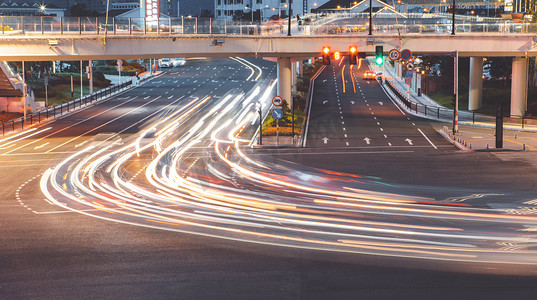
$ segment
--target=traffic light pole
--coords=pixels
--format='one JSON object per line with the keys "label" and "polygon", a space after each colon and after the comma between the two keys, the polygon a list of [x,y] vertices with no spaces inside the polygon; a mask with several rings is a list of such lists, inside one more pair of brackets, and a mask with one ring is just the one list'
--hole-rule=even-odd
{"label": "traffic light pole", "polygon": [[453,118],[453,126],[452,131],[455,135],[458,131],[458,51],[455,51],[454,56],[454,94],[453,92],[454,97]]}

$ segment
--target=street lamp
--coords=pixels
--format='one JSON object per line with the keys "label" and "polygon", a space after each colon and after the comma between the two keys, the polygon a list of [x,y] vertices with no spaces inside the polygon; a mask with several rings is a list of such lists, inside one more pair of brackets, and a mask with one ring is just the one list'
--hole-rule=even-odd
{"label": "street lamp", "polygon": [[291,36],[291,28],[292,12],[292,0],[289,0],[288,11],[288,36]]}

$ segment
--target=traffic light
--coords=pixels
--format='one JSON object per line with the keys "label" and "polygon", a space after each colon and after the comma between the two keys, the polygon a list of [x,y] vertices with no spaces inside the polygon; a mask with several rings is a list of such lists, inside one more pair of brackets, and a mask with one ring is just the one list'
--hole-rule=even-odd
{"label": "traffic light", "polygon": [[349,63],[352,65],[356,65],[357,63],[357,50],[356,46],[350,46],[349,49]]}
{"label": "traffic light", "polygon": [[453,109],[455,109],[456,103],[456,94],[452,94],[451,99],[451,104]]}
{"label": "traffic light", "polygon": [[384,60],[383,55],[383,46],[376,46],[375,57],[375,63],[378,65],[382,65]]}
{"label": "traffic light", "polygon": [[323,65],[330,65],[330,48],[328,47],[323,47],[322,54],[322,61]]}
{"label": "traffic light", "polygon": [[334,58],[335,60],[339,60],[340,58],[340,54],[337,50],[334,54]]}

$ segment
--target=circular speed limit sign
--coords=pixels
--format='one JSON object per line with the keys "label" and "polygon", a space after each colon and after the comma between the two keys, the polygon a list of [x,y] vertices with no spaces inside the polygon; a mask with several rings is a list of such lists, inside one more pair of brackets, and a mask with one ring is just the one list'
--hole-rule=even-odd
{"label": "circular speed limit sign", "polygon": [[395,61],[399,59],[400,58],[400,54],[399,50],[395,49],[393,49],[389,51],[389,55],[388,55],[390,60]]}
{"label": "circular speed limit sign", "polygon": [[281,106],[283,102],[283,99],[281,98],[282,97],[277,95],[272,98],[272,102],[274,106]]}

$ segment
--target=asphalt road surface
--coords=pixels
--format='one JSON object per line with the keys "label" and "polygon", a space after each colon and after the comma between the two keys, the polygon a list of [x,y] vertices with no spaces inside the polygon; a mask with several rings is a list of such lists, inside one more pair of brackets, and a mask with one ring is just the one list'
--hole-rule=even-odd
{"label": "asphalt road surface", "polygon": [[[223,101],[230,92],[249,92],[257,86],[268,86],[276,73],[275,64],[259,60],[251,60],[263,70],[257,81],[250,74],[257,74],[247,63],[224,59],[188,61],[184,68],[174,68],[144,85],[104,102],[44,125],[20,137],[2,141],[0,145],[1,178],[0,205],[2,218],[0,233],[0,297],[7,299],[107,298],[238,299],[323,299],[330,298],[353,299],[431,298],[450,299],[501,298],[532,299],[537,293],[533,277],[517,274],[533,274],[534,270],[523,266],[508,268],[490,263],[484,268],[471,263],[435,262],[299,249],[233,241],[108,221],[64,209],[47,201],[40,188],[40,176],[48,169],[93,143],[97,134],[119,147],[148,123],[172,115],[174,110],[196,104],[196,98],[206,99],[202,112],[212,112],[209,101]],[[501,161],[492,155],[484,153],[462,154],[438,137],[428,124],[404,115],[384,95],[375,81],[363,82],[355,69],[356,95],[349,79],[348,66],[343,71],[347,81],[344,94],[341,82],[341,65],[327,68],[317,82],[326,83],[314,100],[307,150],[262,150],[251,154],[269,162],[278,157],[291,162],[335,171],[375,176],[394,183],[489,188],[534,193],[535,170],[520,161]],[[147,168],[143,157],[128,164],[125,172],[134,180],[137,172]],[[197,123],[196,116],[183,120],[175,131],[187,135]],[[201,152],[194,147],[186,152],[186,162],[194,164]],[[72,174],[80,159],[74,158],[71,164],[65,166],[66,174]],[[101,210],[88,209],[87,214],[104,214],[110,207]],[[461,178],[451,181],[449,176],[460,171]],[[73,195],[83,195],[86,191],[73,189]],[[200,146],[210,146],[208,140],[200,139]],[[510,275],[494,275],[485,273],[505,273]],[[519,192],[516,199],[525,199]],[[119,133],[120,139],[109,133]],[[333,93],[335,84],[339,93]],[[229,151],[229,157],[238,156]],[[506,176],[510,182],[502,181]]]}

